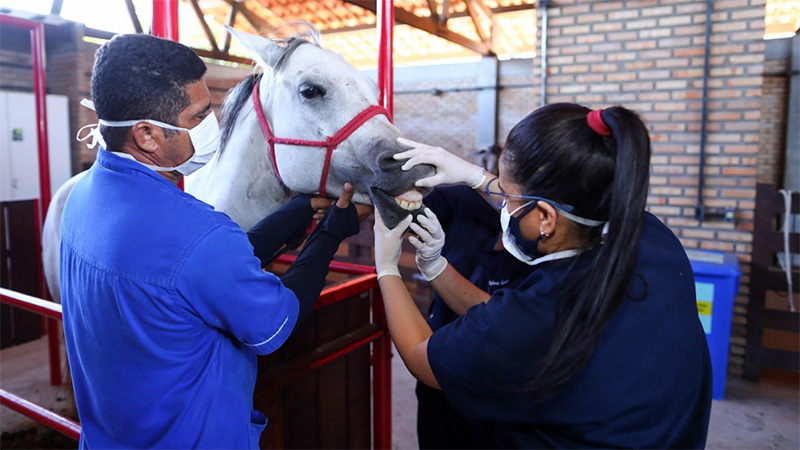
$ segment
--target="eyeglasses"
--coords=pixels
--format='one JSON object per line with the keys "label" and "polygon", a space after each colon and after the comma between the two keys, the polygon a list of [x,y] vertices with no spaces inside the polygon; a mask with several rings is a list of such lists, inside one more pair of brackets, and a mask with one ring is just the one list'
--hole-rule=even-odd
{"label": "eyeglasses", "polygon": [[486,195],[492,205],[495,209],[500,210],[506,206],[508,202],[508,198],[513,198],[532,201],[543,201],[551,205],[558,210],[565,212],[569,212],[573,210],[574,206],[559,203],[542,197],[509,194],[501,191],[495,191],[491,189],[492,184],[498,180],[498,177],[493,177],[486,185],[483,191]]}

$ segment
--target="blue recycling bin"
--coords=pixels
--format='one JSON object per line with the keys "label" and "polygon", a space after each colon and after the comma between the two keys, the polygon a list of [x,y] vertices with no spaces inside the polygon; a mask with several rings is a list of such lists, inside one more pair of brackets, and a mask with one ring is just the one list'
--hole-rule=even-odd
{"label": "blue recycling bin", "polygon": [[719,400],[724,398],[725,386],[734,300],[738,290],[739,278],[741,273],[737,256],[733,253],[693,250],[686,250],[694,273],[698,314],[706,336],[712,365],[713,379],[713,399]]}

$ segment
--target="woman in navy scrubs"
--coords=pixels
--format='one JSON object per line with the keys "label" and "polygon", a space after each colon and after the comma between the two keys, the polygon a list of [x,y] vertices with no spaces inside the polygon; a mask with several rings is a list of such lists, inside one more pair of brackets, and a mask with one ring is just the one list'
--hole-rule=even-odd
{"label": "woman in navy scrubs", "polygon": [[[497,178],[441,149],[404,141],[415,148],[396,157],[407,158],[404,169],[424,162],[437,166],[437,174],[417,185],[465,183],[478,190],[499,210],[504,246],[511,255],[532,267],[530,274],[515,288],[502,288],[490,295],[465,279],[440,255],[444,235],[434,213],[427,211],[412,224],[411,216],[389,231],[376,214],[375,258],[389,326],[396,348],[412,374],[428,386],[441,389],[455,410],[469,419],[488,421],[495,425],[498,447],[574,447],[701,448],[705,445],[711,401],[711,370],[706,342],[697,314],[692,269],[679,241],[666,226],[644,210],[648,190],[650,143],[645,126],[636,114],[620,106],[594,111],[575,104],[552,104],[533,112],[514,127],[507,138]],[[418,248],[417,263],[422,273],[459,318],[433,332],[414,304],[399,275],[397,264],[404,231],[410,226],[416,236],[408,239]]]}
{"label": "woman in navy scrubs", "polygon": [[[530,266],[518,260],[502,248],[501,231],[498,212],[482,198],[480,192],[463,185],[438,187],[423,200],[425,204],[436,216],[446,234],[441,253],[455,270],[475,285],[490,294],[502,288],[515,288],[530,271]],[[416,394],[418,402],[417,421],[418,442],[421,449],[470,448],[489,448],[497,446],[493,423],[467,419],[456,412],[441,391],[417,381]],[[434,294],[427,316],[427,323],[434,332],[458,318],[438,293]]]}

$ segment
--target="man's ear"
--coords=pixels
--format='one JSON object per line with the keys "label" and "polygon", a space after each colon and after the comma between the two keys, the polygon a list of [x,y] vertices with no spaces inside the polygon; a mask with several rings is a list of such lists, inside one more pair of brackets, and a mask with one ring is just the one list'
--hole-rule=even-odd
{"label": "man's ear", "polygon": [[161,148],[161,143],[165,138],[163,134],[163,130],[159,127],[155,127],[147,122],[139,122],[131,128],[130,134],[134,144],[140,152],[152,154],[157,152]]}

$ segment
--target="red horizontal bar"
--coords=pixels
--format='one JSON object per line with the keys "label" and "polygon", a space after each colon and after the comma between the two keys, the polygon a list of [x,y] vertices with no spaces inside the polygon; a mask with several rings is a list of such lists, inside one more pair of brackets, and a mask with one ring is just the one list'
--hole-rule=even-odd
{"label": "red horizontal bar", "polygon": [[313,370],[319,368],[330,362],[347,354],[379,338],[385,334],[385,330],[380,330],[372,334],[353,343],[326,357],[314,362],[309,366]]}
{"label": "red horizontal bar", "polygon": [[377,286],[377,274],[369,274],[354,278],[324,289],[321,293],[314,309],[317,309],[367,291]]}
{"label": "red horizontal bar", "polygon": [[0,389],[0,404],[16,411],[76,441],[80,441],[81,425],[73,421],[15,395],[4,390]]}
{"label": "red horizontal bar", "polygon": [[13,16],[4,14],[0,14],[0,24],[19,27],[28,29],[32,30],[36,28],[42,23],[34,21]]}
{"label": "red horizontal bar", "polygon": [[[375,267],[336,261],[332,261],[329,266],[331,272],[358,275],[376,273]],[[277,263],[290,265],[295,261],[297,257],[292,255],[282,255],[273,262]]]}
{"label": "red horizontal bar", "polygon": [[0,302],[5,303],[18,308],[36,313],[49,318],[62,320],[62,309],[61,305],[56,303],[0,287]]}

